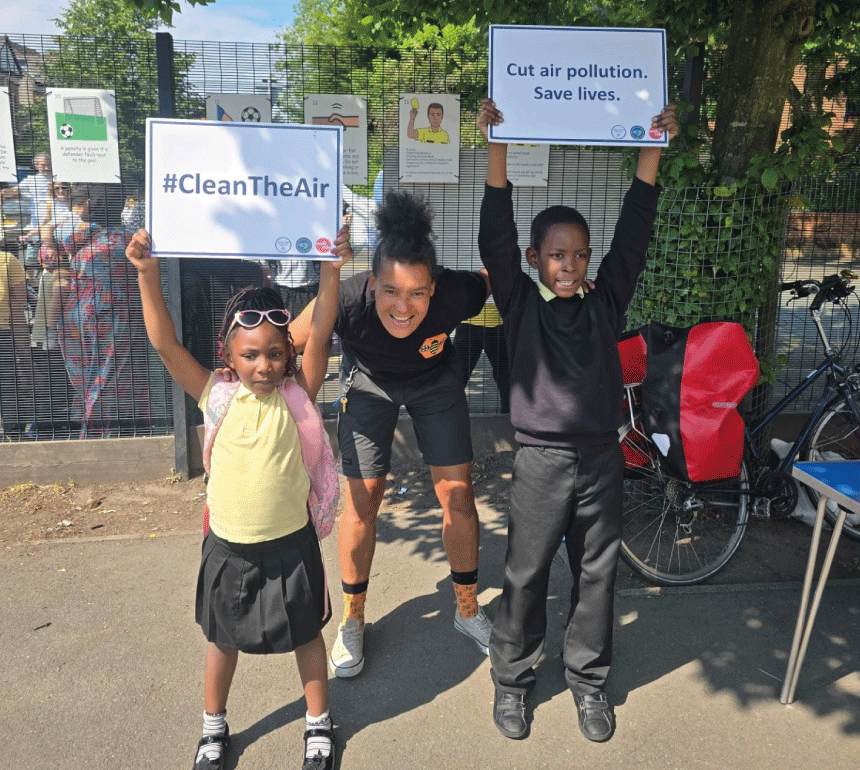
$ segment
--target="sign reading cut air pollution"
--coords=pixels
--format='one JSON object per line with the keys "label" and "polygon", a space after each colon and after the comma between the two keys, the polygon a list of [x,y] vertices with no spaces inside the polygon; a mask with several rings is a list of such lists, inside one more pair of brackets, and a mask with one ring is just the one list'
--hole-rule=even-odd
{"label": "sign reading cut air pollution", "polygon": [[113,91],[93,89],[62,89],[56,88],[47,92],[48,130],[54,178],[67,182],[115,183],[120,181],[119,159],[116,120],[116,99]]}
{"label": "sign reading cut air pollution", "polygon": [[331,252],[342,216],[342,127],[185,120],[147,119],[146,152],[146,226],[152,237],[152,254],[169,257],[244,257],[260,259],[335,259]]}
{"label": "sign reading cut air pollution", "polygon": [[489,94],[505,117],[502,125],[489,127],[490,141],[558,144],[641,146],[667,146],[668,135],[651,127],[651,120],[668,101],[665,30],[492,25],[490,29]]}

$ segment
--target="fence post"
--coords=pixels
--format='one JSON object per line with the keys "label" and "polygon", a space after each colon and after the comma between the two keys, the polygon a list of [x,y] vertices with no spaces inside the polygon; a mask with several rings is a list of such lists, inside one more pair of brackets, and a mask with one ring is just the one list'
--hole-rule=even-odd
{"label": "fence post", "polygon": [[[175,98],[175,84],[173,64],[173,39],[170,33],[160,32],[155,34],[158,87],[159,117],[172,118],[176,117]],[[185,391],[171,378],[174,431],[174,471],[186,480],[190,477],[189,446],[189,423]],[[183,343],[182,304],[180,266],[179,259],[164,259],[166,278],[166,301],[179,340]]]}
{"label": "fence post", "polygon": [[701,115],[702,91],[704,79],[704,43],[700,42],[692,45],[687,49],[682,92],[682,98],[691,108],[682,115],[682,122],[689,125],[700,125]]}

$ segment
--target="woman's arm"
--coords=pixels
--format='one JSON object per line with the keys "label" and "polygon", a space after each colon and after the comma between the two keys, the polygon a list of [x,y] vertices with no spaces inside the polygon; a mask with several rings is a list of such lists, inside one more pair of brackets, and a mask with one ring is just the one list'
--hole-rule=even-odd
{"label": "woman's arm", "polygon": [[[299,331],[303,348],[302,367],[296,377],[297,382],[306,390],[311,401],[315,401],[326,374],[329,354],[329,343],[336,319],[341,268],[352,258],[352,249],[349,238],[349,226],[344,224],[335,240],[333,253],[339,257],[339,261],[326,261],[321,263],[319,288],[316,298],[299,317],[304,319]],[[305,314],[309,309],[312,314],[308,325]]]}
{"label": "woman's arm", "polygon": [[141,228],[133,237],[126,249],[126,256],[137,270],[145,325],[149,339],[170,374],[183,389],[195,400],[200,400],[211,373],[197,362],[186,348],[181,345],[176,335],[175,328],[161,291],[158,261],[149,254],[150,240],[147,232]]}

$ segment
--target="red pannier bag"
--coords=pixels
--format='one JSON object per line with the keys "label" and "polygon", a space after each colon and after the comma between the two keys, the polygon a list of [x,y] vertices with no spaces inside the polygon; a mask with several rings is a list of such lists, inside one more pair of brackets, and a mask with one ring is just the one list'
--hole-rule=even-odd
{"label": "red pannier bag", "polygon": [[618,343],[618,349],[622,370],[623,384],[638,384],[644,380],[646,373],[646,356],[647,346],[640,330],[624,333]]}
{"label": "red pannier bag", "polygon": [[643,417],[646,433],[661,453],[669,470],[679,478],[693,482],[733,478],[739,475],[744,448],[744,423],[737,406],[758,379],[759,369],[757,361],[742,325],[730,322],[703,323],[687,328],[676,328],[653,322],[641,330],[647,349],[647,374],[642,384]]}

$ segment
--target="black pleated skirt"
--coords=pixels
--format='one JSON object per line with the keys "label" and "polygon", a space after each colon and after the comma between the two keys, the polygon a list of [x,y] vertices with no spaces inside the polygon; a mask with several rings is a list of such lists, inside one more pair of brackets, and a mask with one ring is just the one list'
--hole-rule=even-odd
{"label": "black pleated skirt", "polygon": [[314,640],[331,616],[324,569],[318,539],[310,522],[307,527],[281,538],[254,544],[238,544],[221,539],[209,531],[203,542],[195,606],[196,619],[208,641],[249,654],[285,653]]}

